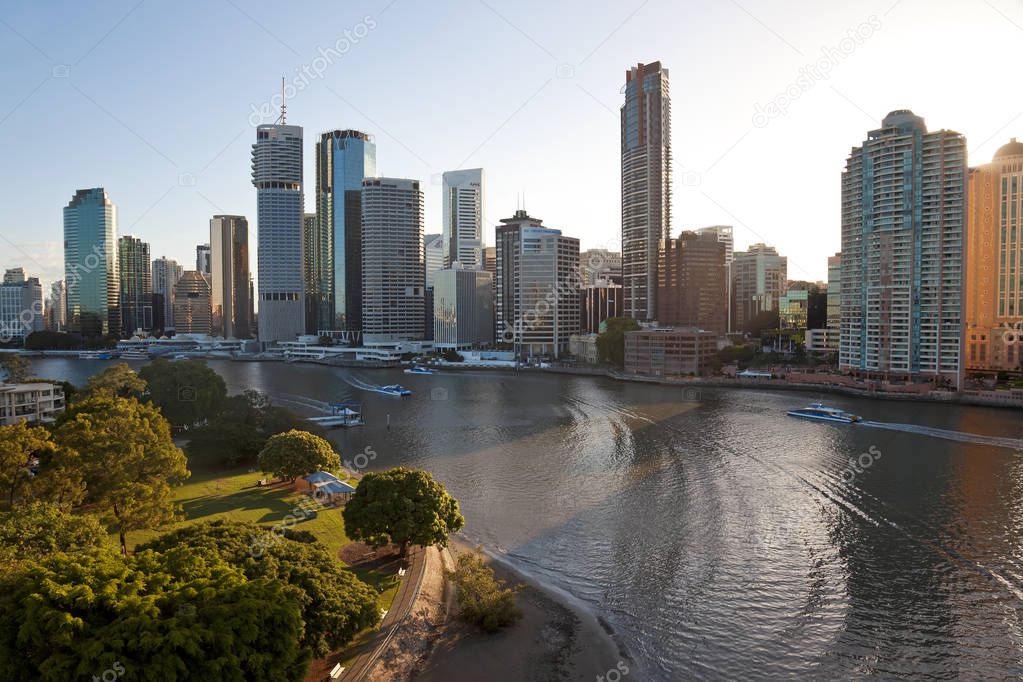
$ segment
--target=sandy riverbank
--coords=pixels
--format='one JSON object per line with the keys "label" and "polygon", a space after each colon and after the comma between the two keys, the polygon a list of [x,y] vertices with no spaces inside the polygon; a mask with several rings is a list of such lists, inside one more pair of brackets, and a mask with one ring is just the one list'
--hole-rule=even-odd
{"label": "sandy riverbank", "polygon": [[457,553],[471,549],[462,539],[455,539],[449,550],[430,550],[422,589],[409,617],[368,677],[373,680],[475,681],[484,680],[496,682],[594,680],[616,667],[632,666],[631,662],[591,613],[567,604],[561,597],[501,562],[487,559],[499,579],[524,586],[517,596],[517,602],[524,615],[514,626],[494,635],[485,635],[458,620],[452,590],[442,577],[444,566],[451,567]]}

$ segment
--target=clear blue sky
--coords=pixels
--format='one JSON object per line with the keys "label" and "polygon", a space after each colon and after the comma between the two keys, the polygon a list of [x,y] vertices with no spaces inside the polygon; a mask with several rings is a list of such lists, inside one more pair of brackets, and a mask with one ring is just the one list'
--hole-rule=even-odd
{"label": "clear blue sky", "polygon": [[[493,223],[512,212],[521,193],[530,212],[590,245],[618,247],[620,226],[618,110],[625,70],[634,62],[661,60],[671,71],[675,165],[675,228],[734,223],[738,248],[765,240],[789,257],[791,278],[826,278],[826,257],[839,247],[839,179],[846,155],[890,109],[911,108],[933,128],[951,128],[967,135],[972,162],[984,162],[1011,136],[1023,137],[1023,90],[1018,84],[1019,47],[1023,42],[1023,4],[1013,0],[867,0],[851,3],[780,0],[633,0],[613,3],[476,0],[424,3],[408,1],[275,3],[260,0],[41,2],[7,1],[0,22],[0,202],[0,268],[19,264],[46,281],[62,277],[61,210],[76,188],[105,186],[119,209],[119,231],[151,241],[154,256],[167,255],[193,267],[195,243],[207,240],[209,217],[215,213],[244,213],[255,230],[255,193],[249,182],[250,115],[304,67],[323,69],[289,101],[288,122],[305,127],[307,208],[313,191],[312,141],[325,129],[356,128],[375,134],[381,174],[422,179],[427,191],[427,232],[440,231],[439,186],[432,181],[447,169],[481,166],[488,172],[487,239],[492,244]],[[755,112],[792,87],[796,95],[784,113],[754,120]],[[347,35],[353,37],[345,53],[326,66],[316,58]],[[826,80],[800,71],[827,54],[830,72]],[[859,41],[841,42],[866,24]]]}

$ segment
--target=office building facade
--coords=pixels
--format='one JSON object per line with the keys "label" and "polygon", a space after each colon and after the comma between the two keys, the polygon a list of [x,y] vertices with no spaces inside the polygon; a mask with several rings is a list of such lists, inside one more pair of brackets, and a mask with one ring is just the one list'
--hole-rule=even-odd
{"label": "office building facade", "polygon": [[246,339],[251,338],[250,319],[249,281],[250,277],[249,266],[248,225],[245,216],[229,215],[215,215],[210,220],[211,267],[211,334],[227,338]]}
{"label": "office building facade", "polygon": [[436,274],[433,290],[434,324],[433,339],[437,347],[448,348],[467,348],[494,343],[493,283],[491,274],[482,270],[469,270],[457,266],[440,270]]}
{"label": "office building facade", "polygon": [[658,322],[663,325],[704,329],[723,336],[727,329],[727,297],[728,293],[726,255],[726,245],[714,234],[685,231],[676,239],[668,239],[662,242],[659,251],[658,276]]}
{"label": "office building facade", "polygon": [[119,279],[117,269],[117,223],[116,208],[103,188],[79,189],[63,210],[65,283],[67,292],[67,319],[69,331],[88,337],[96,337],[120,334]]}
{"label": "office building facade", "polygon": [[128,337],[138,332],[147,333],[153,330],[153,304],[152,271],[149,244],[136,237],[126,235],[118,239],[118,255],[119,287],[121,322],[120,327],[123,336]]}
{"label": "office building facade", "polygon": [[483,250],[482,234],[484,203],[484,171],[480,168],[445,172],[442,176],[442,203],[443,237],[445,249],[445,267],[449,267],[458,262],[464,269],[475,270],[483,270]]}
{"label": "office building facade", "polygon": [[731,270],[734,301],[733,308],[734,322],[732,326],[734,331],[741,331],[761,313],[777,310],[779,297],[787,290],[787,259],[779,255],[774,247],[759,243],[750,246],[748,250],[735,253]]}
{"label": "office building facade", "polygon": [[174,308],[175,330],[177,334],[187,334],[210,335],[212,327],[211,289],[208,281],[203,274],[197,271],[185,271],[174,287]]}

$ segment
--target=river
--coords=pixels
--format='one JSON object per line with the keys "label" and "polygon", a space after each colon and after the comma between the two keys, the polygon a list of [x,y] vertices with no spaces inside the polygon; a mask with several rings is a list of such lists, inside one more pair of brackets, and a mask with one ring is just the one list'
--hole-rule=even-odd
{"label": "river", "polygon": [[[595,611],[613,628],[639,667],[634,679],[817,677],[1017,678],[1023,673],[1023,421],[1018,411],[828,396],[827,402],[864,416],[865,424],[846,426],[796,420],[783,413],[817,398],[815,394],[714,389],[686,393],[676,388],[576,376],[474,371],[411,377],[396,370],[354,370],[306,365],[210,361],[233,392],[252,387],[295,409],[314,401],[362,400],[367,426],[333,433],[348,460],[375,470],[404,465],[429,469],[458,498],[467,520],[466,535]],[[36,358],[34,374],[81,383],[106,362]],[[356,389],[358,383],[401,383],[415,392],[405,399]]]}

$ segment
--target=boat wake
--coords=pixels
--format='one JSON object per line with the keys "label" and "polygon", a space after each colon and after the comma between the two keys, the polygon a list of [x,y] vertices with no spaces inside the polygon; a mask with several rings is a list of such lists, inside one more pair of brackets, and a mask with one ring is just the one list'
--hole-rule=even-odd
{"label": "boat wake", "polygon": [[864,421],[857,426],[905,432],[960,442],[994,446],[1023,452],[1023,440],[1014,438],[984,435],[910,424]]}
{"label": "boat wake", "polygon": [[353,375],[341,375],[343,381],[354,388],[367,391],[375,392],[387,395],[397,395],[394,387],[398,385],[386,386],[380,386],[368,383],[360,378]]}

